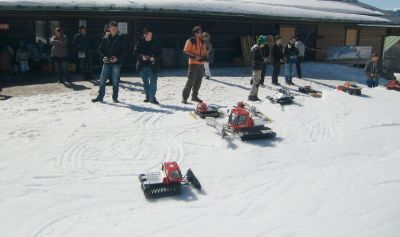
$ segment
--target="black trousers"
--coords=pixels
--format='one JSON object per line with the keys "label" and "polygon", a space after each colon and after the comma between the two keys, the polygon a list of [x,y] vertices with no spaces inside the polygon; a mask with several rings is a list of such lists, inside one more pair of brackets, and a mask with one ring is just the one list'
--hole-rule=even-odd
{"label": "black trousers", "polygon": [[266,76],[267,64],[265,64],[262,69],[261,74],[260,84],[263,85],[264,84],[265,76]]}
{"label": "black trousers", "polygon": [[278,77],[280,73],[281,69],[281,63],[279,62],[275,63],[277,62],[273,63],[273,68],[272,79],[272,83],[278,83]]}
{"label": "black trousers", "polygon": [[198,92],[201,86],[203,75],[204,77],[204,68],[203,64],[189,64],[188,69],[188,79],[182,93],[183,100],[187,100],[189,96],[191,91],[192,91],[192,98],[197,98],[198,96]]}
{"label": "black trousers", "polygon": [[302,78],[302,74],[301,65],[304,59],[304,57],[299,57],[301,56],[297,57],[296,65],[297,73],[298,78]]}

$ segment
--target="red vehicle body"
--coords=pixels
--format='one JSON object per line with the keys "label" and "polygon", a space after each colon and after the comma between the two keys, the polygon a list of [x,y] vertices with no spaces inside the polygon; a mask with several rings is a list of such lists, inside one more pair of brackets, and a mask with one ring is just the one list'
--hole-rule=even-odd
{"label": "red vehicle body", "polygon": [[163,179],[163,183],[167,185],[173,183],[181,183],[183,179],[182,174],[180,168],[177,163],[178,162],[164,162],[162,166],[162,171],[166,172],[165,173],[165,175]]}
{"label": "red vehicle body", "polygon": [[390,80],[387,85],[386,84],[387,89],[391,90],[395,90],[400,91],[400,82],[396,80]]}
{"label": "red vehicle body", "polygon": [[251,117],[250,114],[244,107],[240,106],[240,102],[239,102],[237,107],[233,107],[232,112],[230,118],[228,122],[228,126],[234,130],[240,129],[243,128],[252,128],[254,125],[254,121]]}

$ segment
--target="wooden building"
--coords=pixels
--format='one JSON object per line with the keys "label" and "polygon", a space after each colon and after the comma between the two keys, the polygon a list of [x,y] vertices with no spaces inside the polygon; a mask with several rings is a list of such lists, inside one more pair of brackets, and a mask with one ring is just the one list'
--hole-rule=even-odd
{"label": "wooden building", "polygon": [[[10,45],[15,49],[20,41],[31,42],[48,42],[53,29],[58,26],[62,27],[71,42],[80,25],[85,24],[88,29],[88,33],[95,47],[99,39],[105,24],[114,19],[119,23],[121,33],[125,33],[132,49],[144,26],[151,25],[162,44],[166,58],[163,63],[163,67],[177,67],[186,65],[186,60],[182,50],[185,40],[191,36],[191,30],[193,26],[200,25],[211,34],[211,40],[215,49],[215,64],[223,66],[233,65],[235,59],[242,57],[240,37],[246,35],[257,35],[261,34],[272,35],[281,34],[285,42],[292,36],[298,35],[308,48],[306,52],[306,60],[324,61],[328,59],[327,52],[330,47],[355,46],[365,46],[372,47],[372,51],[382,54],[385,37],[392,35],[398,35],[399,20],[380,10],[356,1],[327,1],[309,0],[305,3],[316,2],[313,6],[282,0],[278,5],[276,0],[266,0],[262,2],[258,0],[207,1],[175,0],[146,1],[142,0],[130,1],[126,0],[80,1],[65,2],[60,0],[0,1],[0,41]],[[130,57],[128,65],[135,63]]]}

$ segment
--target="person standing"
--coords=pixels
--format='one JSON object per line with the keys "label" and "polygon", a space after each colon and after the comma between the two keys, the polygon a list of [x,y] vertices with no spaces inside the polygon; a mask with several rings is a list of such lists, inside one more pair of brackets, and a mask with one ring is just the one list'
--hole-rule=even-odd
{"label": "person standing", "polygon": [[83,25],[79,27],[79,33],[78,33],[74,36],[73,43],[73,47],[77,54],[78,59],[79,63],[79,67],[80,71],[84,77],[84,78],[88,80],[92,79],[91,72],[91,58],[89,53],[90,45],[89,39],[87,35],[87,31],[86,27]]}
{"label": "person standing", "polygon": [[304,43],[300,41],[298,37],[296,37],[296,41],[295,45],[298,50],[298,55],[296,63],[297,77],[300,79],[302,79],[302,72],[301,65],[304,59],[305,55],[305,47]]}
{"label": "person standing", "polygon": [[143,85],[146,98],[145,98],[144,102],[149,102],[155,104],[159,104],[156,98],[157,84],[158,75],[157,77],[159,62],[162,56],[162,52],[160,42],[154,38],[152,27],[146,26],[143,31],[143,39],[139,40],[135,47],[134,52],[134,56],[137,60],[137,71],[140,72],[143,81]]}
{"label": "person standing", "polygon": [[22,42],[21,41],[20,46],[17,50],[16,55],[16,61],[19,63],[20,67],[20,72],[23,74],[30,72],[29,63],[28,64],[30,56],[27,46]]}
{"label": "person standing", "polygon": [[202,80],[204,73],[204,62],[208,61],[207,57],[207,53],[203,39],[202,41],[202,36],[203,32],[201,26],[195,26],[192,31],[193,36],[186,41],[183,52],[189,57],[188,74],[188,79],[182,93],[182,103],[186,104],[189,97],[191,90],[192,92],[192,96],[191,100],[195,102],[202,102],[202,100],[198,97],[198,93],[201,86]]}
{"label": "person standing", "polygon": [[293,67],[296,63],[299,51],[298,50],[295,45],[295,39],[294,37],[290,39],[290,40],[286,47],[284,48],[285,68],[285,78],[286,84],[290,85],[294,85],[293,81],[292,83],[293,73]]}
{"label": "person standing", "polygon": [[272,54],[273,71],[272,76],[272,84],[275,85],[280,85],[280,83],[278,81],[278,77],[280,73],[281,69],[281,63],[285,62],[284,61],[283,48],[281,45],[281,37],[282,36],[279,35],[275,36],[275,43],[273,47]]}
{"label": "person standing", "polygon": [[270,57],[270,48],[267,42],[266,44],[262,49],[265,60],[264,60],[265,62],[262,68],[261,76],[260,81],[260,85],[264,86],[264,83],[267,69],[268,61]]}
{"label": "person standing", "polygon": [[252,86],[249,97],[248,98],[249,101],[259,101],[258,95],[258,91],[260,83],[261,76],[262,70],[266,61],[266,55],[264,55],[264,51],[263,48],[266,47],[267,43],[267,39],[265,36],[261,35],[257,38],[257,43],[251,48],[252,62],[252,82],[253,80]]}
{"label": "person standing", "polygon": [[382,61],[379,60],[379,58],[378,54],[374,53],[375,54],[372,54],[371,60],[366,64],[365,69],[364,68],[367,78],[367,86],[371,88],[378,87],[379,85],[379,79],[381,76],[383,69]]}
{"label": "person standing", "polygon": [[67,56],[68,58],[67,43],[68,43],[67,36],[63,34],[62,28],[58,27],[54,30],[54,34],[51,38],[50,43],[52,45],[51,52],[51,57],[55,65],[55,68],[57,72],[58,76],[58,80],[61,84],[62,83],[64,82],[64,77],[66,77],[67,73]]}
{"label": "person standing", "polygon": [[205,32],[204,32],[202,36],[203,41],[204,41],[207,53],[207,54],[209,61],[204,62],[205,73],[205,77],[206,79],[210,79],[211,78],[210,65],[210,64],[213,60],[213,48],[212,44],[210,40],[211,37],[209,33]]}
{"label": "person standing", "polygon": [[102,40],[98,48],[98,52],[103,61],[102,71],[100,77],[99,92],[98,96],[94,99],[92,99],[92,102],[102,102],[105,95],[106,80],[111,77],[113,81],[113,93],[112,97],[114,103],[118,103],[119,84],[120,78],[120,72],[122,65],[123,61],[127,55],[128,51],[127,45],[125,41],[123,36],[119,33],[118,28],[117,22],[111,21],[109,25],[110,34],[106,35]]}

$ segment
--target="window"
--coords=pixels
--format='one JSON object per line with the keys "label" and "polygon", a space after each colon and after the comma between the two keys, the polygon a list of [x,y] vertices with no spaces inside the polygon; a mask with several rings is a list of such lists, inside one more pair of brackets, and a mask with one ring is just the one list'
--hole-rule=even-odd
{"label": "window", "polygon": [[346,38],[345,45],[348,46],[356,46],[358,43],[358,37],[359,31],[356,29],[346,29]]}
{"label": "window", "polygon": [[282,27],[284,26],[280,27],[280,35],[282,38],[282,45],[284,45],[288,44],[289,40],[296,35],[296,28],[294,27]]}

